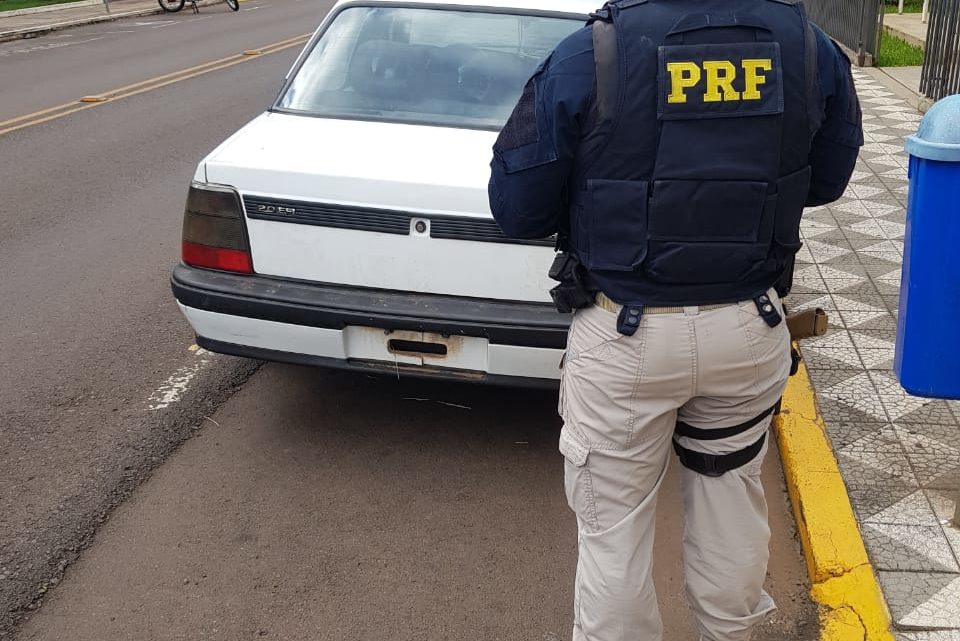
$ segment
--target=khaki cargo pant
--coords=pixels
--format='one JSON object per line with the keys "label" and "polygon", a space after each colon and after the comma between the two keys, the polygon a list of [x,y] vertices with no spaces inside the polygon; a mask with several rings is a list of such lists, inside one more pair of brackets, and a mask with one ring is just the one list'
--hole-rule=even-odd
{"label": "khaki cargo pant", "polygon": [[[596,306],[578,311],[572,321],[561,384],[560,411],[564,421],[559,448],[565,459],[565,487],[569,505],[579,521],[579,551],[575,590],[574,641],[662,641],[662,627],[652,575],[656,496],[671,457],[673,433],[678,420],[701,429],[722,428],[747,422],[775,404],[782,394],[790,370],[789,335],[785,322],[771,329],[759,316],[754,302],[747,301],[717,309],[685,308],[682,313],[644,315],[636,335],[627,338],[616,331],[616,315]],[[760,479],[760,467],[767,449],[767,443],[759,455],[744,466],[713,479],[681,467],[685,523],[683,546],[686,592],[703,641],[747,641],[753,628],[776,608],[763,586],[769,556],[767,507]],[[769,416],[747,432],[726,439],[697,441],[681,437],[682,446],[711,454],[729,453],[749,446],[769,430]],[[771,297],[782,314],[780,302],[771,290]]]}

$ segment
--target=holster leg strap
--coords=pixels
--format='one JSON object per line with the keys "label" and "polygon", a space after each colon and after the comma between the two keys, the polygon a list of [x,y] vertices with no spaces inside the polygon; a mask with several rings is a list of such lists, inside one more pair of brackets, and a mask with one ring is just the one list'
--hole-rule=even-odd
{"label": "holster leg strap", "polygon": [[675,434],[681,436],[697,440],[719,440],[732,437],[747,431],[758,424],[773,413],[777,405],[774,405],[753,418],[740,424],[724,428],[706,429],[693,427],[683,422],[678,422],[676,427]]}
{"label": "holster leg strap", "polygon": [[777,404],[753,418],[740,424],[724,428],[709,429],[697,428],[682,422],[677,423],[674,438],[674,448],[682,464],[686,467],[706,476],[717,477],[729,471],[740,467],[752,461],[762,449],[766,438],[766,432],[756,441],[743,449],[724,454],[716,455],[699,452],[680,445],[676,438],[681,437],[704,441],[719,440],[739,435],[758,425],[775,411]]}
{"label": "holster leg strap", "polygon": [[714,455],[703,453],[683,447],[675,439],[673,444],[680,461],[684,466],[700,474],[710,477],[718,477],[729,471],[741,467],[754,459],[762,449],[766,438],[765,432],[757,441],[743,449],[722,455]]}

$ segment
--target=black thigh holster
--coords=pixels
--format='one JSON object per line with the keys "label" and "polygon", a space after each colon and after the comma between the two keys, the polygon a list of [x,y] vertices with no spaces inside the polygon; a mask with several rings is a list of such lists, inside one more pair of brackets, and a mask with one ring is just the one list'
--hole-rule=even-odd
{"label": "black thigh holster", "polygon": [[718,477],[729,471],[741,467],[754,459],[763,448],[766,438],[766,432],[755,442],[740,450],[720,455],[707,454],[681,446],[675,437],[680,436],[703,441],[729,438],[745,432],[758,424],[772,414],[777,406],[774,406],[748,421],[731,427],[712,429],[697,428],[679,421],[675,431],[673,445],[681,463],[689,469],[709,477]]}

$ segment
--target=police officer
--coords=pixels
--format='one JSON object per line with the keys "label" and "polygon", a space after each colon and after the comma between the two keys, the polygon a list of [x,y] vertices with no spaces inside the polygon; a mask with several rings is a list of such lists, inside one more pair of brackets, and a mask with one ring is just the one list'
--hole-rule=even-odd
{"label": "police officer", "polygon": [[614,0],[593,15],[590,22],[559,45],[531,78],[495,145],[489,193],[491,209],[504,234],[520,238],[543,238],[558,233],[562,258],[553,275],[562,281],[553,294],[561,309],[575,307],[563,367],[560,404],[566,493],[579,527],[573,640],[578,641],[660,641],[662,630],[651,574],[656,498],[673,449],[679,456],[685,519],[683,546],[687,595],[703,641],[743,641],[775,606],[763,587],[768,558],[769,529],[760,473],[771,415],[783,392],[790,367],[789,337],[776,285],[790,279],[803,207],[833,202],[844,192],[862,142],[861,116],[847,58],[825,34],[807,21],[802,3],[792,0]]}

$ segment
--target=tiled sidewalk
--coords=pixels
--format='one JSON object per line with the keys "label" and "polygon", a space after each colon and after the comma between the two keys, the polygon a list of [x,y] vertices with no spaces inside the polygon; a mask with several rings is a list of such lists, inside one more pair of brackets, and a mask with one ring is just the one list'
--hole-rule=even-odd
{"label": "tiled sidewalk", "polygon": [[825,336],[804,343],[803,352],[873,566],[877,571],[900,641],[960,641],[960,530],[952,526],[953,500],[960,488],[960,403],[914,397],[904,393],[892,371],[898,299],[904,245],[907,163],[903,138],[916,131],[921,115],[862,71],[854,71],[864,115],[865,144],[850,186],[842,199],[828,206],[807,210],[802,227],[805,246],[798,258],[794,291],[787,300],[794,308],[823,307],[830,315],[831,327]]}

